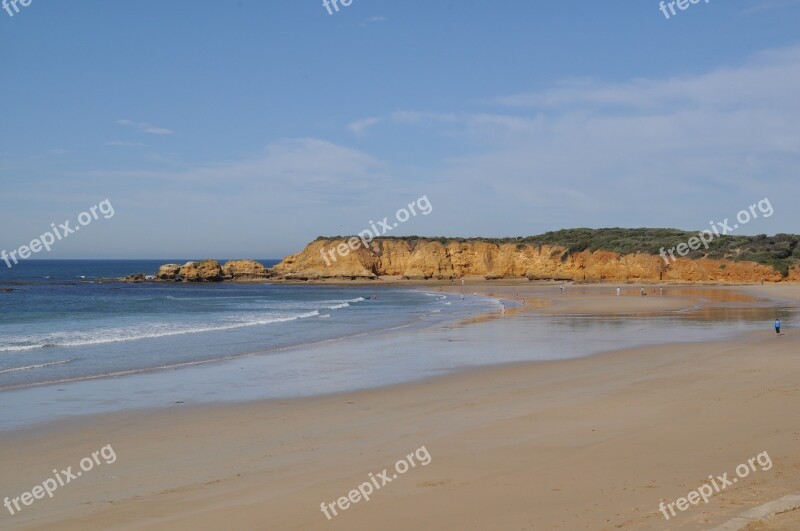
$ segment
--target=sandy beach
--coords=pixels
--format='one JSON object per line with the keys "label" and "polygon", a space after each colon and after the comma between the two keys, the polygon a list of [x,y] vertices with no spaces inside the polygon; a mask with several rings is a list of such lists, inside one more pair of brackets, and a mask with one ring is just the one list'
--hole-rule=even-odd
{"label": "sandy beach", "polygon": [[649,2],[403,2],[356,0],[193,2],[60,2],[0,0],[0,34],[5,39],[0,196],[0,531],[800,531],[800,144],[800,0],[653,0]]}
{"label": "sandy beach", "polygon": [[[508,529],[709,529],[750,508],[799,490],[800,386],[800,335],[794,327],[777,337],[767,321],[763,330],[713,342],[664,344],[604,353],[584,358],[481,368],[400,385],[317,397],[208,406],[184,404],[153,411],[134,411],[85,417],[1,433],[2,496],[16,496],[53,475],[52,469],[73,466],[104,445],[112,444],[117,460],[99,466],[15,515],[0,515],[0,527],[7,529]],[[483,283],[469,291],[525,299],[527,304],[510,316],[523,333],[526,321],[542,314],[620,315],[682,309],[703,303],[696,297],[638,296],[638,287],[622,286],[631,292],[620,298],[608,294],[617,286],[570,287],[563,298],[553,286]],[[735,477],[736,466],[766,451],[773,466],[756,469],[729,487],[666,520],[659,510],[660,502],[674,502],[707,482],[709,475]],[[423,446],[431,457],[427,464],[417,464],[344,510],[335,503],[372,478]],[[729,287],[731,304],[757,296],[800,302],[800,285]],[[319,505],[334,504],[339,514],[328,520]]]}

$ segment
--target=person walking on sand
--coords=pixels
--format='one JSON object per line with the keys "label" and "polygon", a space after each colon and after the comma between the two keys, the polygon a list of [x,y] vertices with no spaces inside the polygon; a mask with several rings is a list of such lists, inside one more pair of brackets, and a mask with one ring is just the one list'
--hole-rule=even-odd
{"label": "person walking on sand", "polygon": [[616,288],[616,295],[619,296],[621,295],[621,290],[618,286],[618,288]]}
{"label": "person walking on sand", "polygon": [[780,334],[781,332],[781,322],[779,318],[776,318],[774,325],[776,333],[776,334]]}

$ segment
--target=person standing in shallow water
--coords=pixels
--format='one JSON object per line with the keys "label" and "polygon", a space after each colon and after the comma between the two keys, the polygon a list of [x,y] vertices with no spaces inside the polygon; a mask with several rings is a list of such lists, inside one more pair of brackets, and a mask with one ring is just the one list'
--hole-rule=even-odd
{"label": "person standing in shallow water", "polygon": [[776,319],[774,324],[775,330],[777,334],[780,334],[781,327],[781,323],[780,319]]}

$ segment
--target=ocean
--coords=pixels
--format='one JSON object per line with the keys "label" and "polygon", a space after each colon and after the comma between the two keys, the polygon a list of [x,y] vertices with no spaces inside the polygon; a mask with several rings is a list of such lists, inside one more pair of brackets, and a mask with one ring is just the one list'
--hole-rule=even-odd
{"label": "ocean", "polygon": [[[186,263],[185,259],[157,260],[111,260],[27,261],[0,273],[0,390],[36,385],[183,367],[246,355],[279,351],[288,347],[372,333],[426,321],[430,323],[497,308],[496,302],[482,298],[457,299],[448,295],[426,293],[417,289],[384,288],[356,285],[346,287],[222,283],[216,284],[99,282],[100,279],[117,278],[141,271],[152,275],[161,263]],[[276,260],[261,260],[267,267],[276,264]]]}
{"label": "ocean", "polygon": [[[143,408],[310,396],[397,384],[481,366],[572,358],[651,344],[672,344],[675,349],[692,342],[735,338],[739,334],[769,328],[777,315],[789,326],[796,321],[797,304],[750,297],[715,288],[669,287],[664,295],[706,302],[679,310],[635,314],[587,315],[548,315],[531,312],[500,312],[501,303],[510,309],[519,306],[512,287],[492,289],[493,296],[475,296],[468,285],[448,293],[436,286],[296,285],[261,283],[128,283],[99,281],[139,272],[154,273],[162,262],[185,263],[184,258],[146,261],[30,261],[0,273],[0,431],[75,416]],[[561,296],[557,283],[536,285],[532,297],[576,299],[598,295],[598,287],[572,286]],[[621,301],[608,287],[608,305]],[[639,296],[636,286],[626,296]]]}

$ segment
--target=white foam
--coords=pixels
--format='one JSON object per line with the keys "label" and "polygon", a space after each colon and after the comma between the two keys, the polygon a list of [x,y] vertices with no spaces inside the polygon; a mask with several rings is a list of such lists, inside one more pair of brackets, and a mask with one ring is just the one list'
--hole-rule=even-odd
{"label": "white foam", "polygon": [[37,349],[49,346],[45,343],[39,343],[40,344],[14,346],[16,345],[0,346],[0,352],[20,351],[24,351]]}
{"label": "white foam", "polygon": [[60,361],[33,365],[0,370],[0,374],[19,371],[41,368],[68,363],[73,360],[64,360]]}
{"label": "white foam", "polygon": [[140,327],[102,329],[88,332],[73,332],[26,338],[16,338],[15,341],[25,341],[34,344],[28,345],[10,345],[0,346],[0,352],[18,351],[49,347],[74,347],[132,341],[207,332],[219,331],[291,321],[318,316],[320,311],[316,310],[293,315],[280,315],[267,317],[247,315],[243,316],[233,316],[234,321],[215,325],[186,325],[182,328],[176,328],[176,324],[170,323],[151,325],[149,329]]}
{"label": "white foam", "polygon": [[327,300],[321,301],[322,304],[326,304],[349,303],[356,303],[361,302],[366,300],[366,299],[362,297],[357,297],[359,298],[349,299],[343,299],[345,300],[339,299]]}

